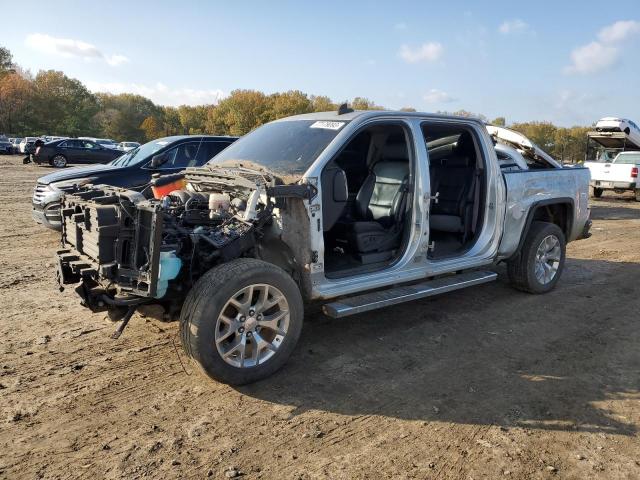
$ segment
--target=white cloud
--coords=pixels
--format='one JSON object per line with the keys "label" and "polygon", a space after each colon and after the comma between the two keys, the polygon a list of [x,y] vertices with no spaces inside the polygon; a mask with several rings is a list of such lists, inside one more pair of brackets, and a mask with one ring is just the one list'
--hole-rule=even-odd
{"label": "white cloud", "polygon": [[596,73],[607,69],[615,65],[619,60],[621,56],[620,43],[634,35],[640,33],[640,22],[632,20],[618,21],[601,29],[598,35],[598,40],[574,49],[571,53],[571,58],[572,62],[569,66],[565,67],[564,72],[570,74],[587,74]]}
{"label": "white cloud", "polygon": [[423,98],[427,103],[432,104],[437,104],[450,103],[456,101],[458,99],[443,91],[436,89],[431,89],[428,93],[423,96]]}
{"label": "white cloud", "polygon": [[130,61],[126,56],[116,54],[107,56],[95,46],[84,41],[64,38],[58,38],[45,34],[37,33],[33,33],[26,36],[25,44],[32,49],[49,54],[59,55],[65,57],[72,57],[81,58],[88,61],[97,60],[103,60],[108,64],[112,66],[117,66]]}
{"label": "white cloud", "polygon": [[185,105],[217,104],[221,100],[227,96],[222,90],[218,89],[171,88],[159,82],[154,85],[137,84],[133,83],[128,84],[115,82],[113,83],[85,82],[88,88],[94,92],[106,92],[115,94],[130,93],[141,95],[150,99],[155,103],[174,106]]}
{"label": "white cloud", "polygon": [[127,63],[130,61],[126,56],[120,55],[112,55],[104,58],[109,65],[114,66],[118,66],[122,64]]}
{"label": "white cloud", "polygon": [[574,74],[586,74],[593,73],[604,70],[614,65],[618,61],[619,53],[617,46],[604,45],[595,41],[573,50],[571,54],[572,64],[565,68],[565,73]]}
{"label": "white cloud", "polygon": [[640,32],[640,22],[632,20],[626,21],[618,21],[610,25],[605,27],[599,32],[598,37],[603,43],[613,43],[623,41],[629,37]]}
{"label": "white cloud", "polygon": [[503,22],[499,27],[499,32],[506,35],[514,33],[519,33],[527,31],[529,27],[527,23],[520,19],[511,19]]}
{"label": "white cloud", "polygon": [[418,47],[412,48],[407,45],[402,45],[399,52],[399,56],[408,63],[431,62],[435,62],[442,56],[443,48],[441,44],[437,42],[428,42],[430,43],[425,43]]}

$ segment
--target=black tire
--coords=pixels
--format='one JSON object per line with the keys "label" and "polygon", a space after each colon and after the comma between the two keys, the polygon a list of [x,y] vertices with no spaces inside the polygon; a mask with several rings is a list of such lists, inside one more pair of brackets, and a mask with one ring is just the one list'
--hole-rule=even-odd
{"label": "black tire", "polygon": [[[564,266],[566,254],[566,241],[564,233],[556,224],[536,221],[532,223],[521,250],[517,256],[507,262],[507,269],[509,278],[513,286],[518,289],[526,292],[536,294],[545,293],[553,289],[557,283],[562,273]],[[541,282],[536,275],[536,255],[539,247],[544,239],[551,235],[554,236],[559,240],[560,255],[559,262],[555,275],[549,282],[545,283]]]}
{"label": "black tire", "polygon": [[[244,258],[225,263],[210,270],[198,280],[187,296],[180,315],[180,325],[182,344],[186,353],[201,369],[204,373],[215,380],[234,385],[246,384],[266,378],[282,367],[295,348],[302,329],[304,310],[302,298],[299,288],[290,276],[281,268],[257,259]],[[277,288],[284,296],[289,306],[289,325],[285,336],[274,354],[261,365],[247,367],[237,367],[226,362],[219,352],[215,342],[216,322],[227,302],[242,289],[253,284],[265,284]]]}
{"label": "black tire", "polygon": [[49,162],[51,166],[58,168],[65,168],[67,165],[67,159],[64,155],[60,154],[56,154],[51,158],[50,162]]}
{"label": "black tire", "polygon": [[591,189],[591,193],[592,197],[596,198],[600,198],[602,195],[604,190],[602,188],[598,188],[592,187]]}

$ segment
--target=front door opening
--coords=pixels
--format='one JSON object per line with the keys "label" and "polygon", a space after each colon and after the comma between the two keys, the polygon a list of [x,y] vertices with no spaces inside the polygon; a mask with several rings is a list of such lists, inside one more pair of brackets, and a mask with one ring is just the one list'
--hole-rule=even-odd
{"label": "front door opening", "polygon": [[347,276],[383,268],[397,259],[402,251],[409,222],[411,170],[409,139],[408,134],[401,125],[392,123],[369,126],[356,134],[335,158],[326,165],[322,174],[323,225],[325,250],[325,275],[331,278]]}

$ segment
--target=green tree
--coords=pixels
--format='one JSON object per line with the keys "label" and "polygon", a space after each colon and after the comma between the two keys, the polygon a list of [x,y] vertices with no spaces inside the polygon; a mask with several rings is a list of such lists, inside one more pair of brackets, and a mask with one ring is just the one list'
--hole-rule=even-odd
{"label": "green tree", "polygon": [[10,51],[6,48],[0,46],[0,77],[3,77],[5,74],[14,72],[14,65],[12,55]]}
{"label": "green tree", "polygon": [[506,121],[505,117],[497,117],[490,122],[492,125],[499,126],[503,127],[506,126]]}
{"label": "green tree", "polygon": [[372,101],[364,97],[355,97],[350,103],[351,108],[355,110],[384,110],[384,107],[378,106]]}
{"label": "green tree", "polygon": [[269,96],[270,109],[267,116],[269,121],[293,115],[308,113],[314,111],[312,102],[307,95],[300,91],[296,90],[280,93],[275,93]]}
{"label": "green tree", "polygon": [[162,114],[163,122],[163,127],[165,136],[177,135],[182,133],[182,126],[178,112],[177,108],[169,106],[164,106],[166,107],[162,107],[163,115]]}
{"label": "green tree", "polygon": [[147,142],[156,139],[157,139],[163,136],[163,129],[161,128],[161,124],[154,116],[150,116],[145,118],[140,127],[144,131]]}
{"label": "green tree", "polygon": [[39,72],[33,81],[34,95],[34,109],[38,112],[37,121],[34,126],[34,133],[43,134],[54,134],[71,136],[86,135],[96,132],[92,120],[99,108],[96,96],[91,93],[79,80],[70,78],[60,71],[49,70]]}
{"label": "green tree", "polygon": [[316,112],[335,111],[338,107],[329,97],[325,96],[311,96],[310,98],[312,105],[313,111]]}
{"label": "green tree", "polygon": [[555,150],[555,138],[557,127],[549,122],[542,122],[534,121],[532,122],[515,123],[510,126],[510,128],[521,133],[535,143],[549,154],[554,156]]}
{"label": "green tree", "polygon": [[147,138],[141,126],[144,120],[148,117],[162,118],[163,110],[144,96],[125,93],[117,95],[105,93],[97,94],[100,107],[100,113],[96,115],[95,120],[104,136],[122,141],[135,141],[142,142]]}
{"label": "green tree", "polygon": [[177,110],[183,134],[201,134],[205,132],[207,117],[207,113],[208,111],[207,106],[194,106],[182,105],[177,108]]}
{"label": "green tree", "polygon": [[234,90],[228,97],[224,99],[214,108],[209,110],[205,129],[207,133],[222,135],[243,135],[261,125],[267,121],[269,115],[270,103],[267,97],[264,93],[253,90]]}
{"label": "green tree", "polygon": [[31,131],[33,127],[35,117],[33,100],[34,96],[34,91],[32,82],[16,73],[10,73],[0,78],[0,132],[23,135]]}

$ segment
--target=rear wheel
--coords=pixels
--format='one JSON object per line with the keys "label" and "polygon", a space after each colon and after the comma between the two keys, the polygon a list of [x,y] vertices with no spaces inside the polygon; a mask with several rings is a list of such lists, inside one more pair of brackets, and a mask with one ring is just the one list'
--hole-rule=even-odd
{"label": "rear wheel", "polygon": [[558,281],[564,266],[566,251],[566,242],[564,234],[557,225],[546,222],[533,222],[518,256],[508,262],[508,274],[511,282],[515,288],[531,293],[545,293],[553,289]]}
{"label": "rear wheel", "polygon": [[299,288],[289,275],[277,266],[255,259],[237,259],[214,268],[205,274],[195,285],[187,297],[181,313],[180,325],[183,345],[186,352],[202,369],[207,375],[216,380],[235,385],[250,383],[267,377],[280,368],[291,354],[301,333],[303,318],[303,303]]}
{"label": "rear wheel", "polygon": [[636,201],[640,202],[640,189],[636,189],[635,192],[635,197]]}
{"label": "rear wheel", "polygon": [[601,188],[597,188],[593,187],[591,190],[592,196],[596,198],[600,198],[601,197],[603,193],[603,189]]}
{"label": "rear wheel", "polygon": [[65,156],[60,154],[57,154],[51,159],[50,164],[55,167],[58,168],[62,168],[66,167],[67,163],[67,160]]}

